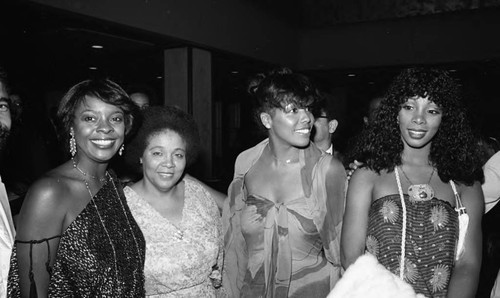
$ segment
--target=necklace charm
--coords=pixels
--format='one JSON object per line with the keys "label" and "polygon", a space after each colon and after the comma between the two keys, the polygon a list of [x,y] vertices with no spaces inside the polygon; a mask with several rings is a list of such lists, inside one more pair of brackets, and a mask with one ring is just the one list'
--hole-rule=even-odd
{"label": "necklace charm", "polygon": [[297,159],[291,159],[281,160],[275,157],[274,157],[278,164],[285,164],[289,165],[290,164],[294,164],[299,162],[299,161],[298,157]]}
{"label": "necklace charm", "polygon": [[434,192],[432,188],[429,184],[413,184],[408,187],[408,194],[412,202],[424,201],[428,201],[434,197]]}
{"label": "necklace charm", "polygon": [[403,174],[409,183],[410,185],[408,188],[408,192],[409,198],[412,203],[417,202],[421,202],[430,200],[435,197],[434,196],[434,191],[430,184],[435,171],[435,168],[433,167],[431,174],[427,183],[425,184],[413,184],[413,183],[409,178],[405,172],[402,166],[401,165],[401,169],[403,173]]}

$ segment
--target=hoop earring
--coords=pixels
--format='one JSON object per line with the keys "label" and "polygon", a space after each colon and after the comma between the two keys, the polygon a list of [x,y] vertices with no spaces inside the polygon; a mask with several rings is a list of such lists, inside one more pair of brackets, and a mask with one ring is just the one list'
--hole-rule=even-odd
{"label": "hoop earring", "polygon": [[123,143],[119,150],[118,154],[121,156],[122,156],[124,149],[124,145]]}
{"label": "hoop earring", "polygon": [[76,140],[74,135],[74,131],[72,127],[70,130],[70,137],[71,135],[69,142],[69,150],[72,157],[74,157],[76,155],[77,149],[76,144]]}

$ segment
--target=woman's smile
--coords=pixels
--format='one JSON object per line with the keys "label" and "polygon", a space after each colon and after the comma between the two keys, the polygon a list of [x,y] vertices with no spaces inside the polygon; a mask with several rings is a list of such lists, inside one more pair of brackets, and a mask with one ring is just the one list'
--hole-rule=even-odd
{"label": "woman's smile", "polygon": [[102,149],[104,149],[112,147],[116,141],[116,139],[91,139],[90,141],[97,146]]}
{"label": "woman's smile", "polygon": [[299,134],[309,135],[311,131],[311,130],[310,126],[309,128],[305,128],[297,129],[294,131]]}
{"label": "woman's smile", "polygon": [[422,138],[426,136],[424,135],[428,132],[425,130],[415,130],[409,129],[408,132],[410,137],[414,139],[422,139]]}

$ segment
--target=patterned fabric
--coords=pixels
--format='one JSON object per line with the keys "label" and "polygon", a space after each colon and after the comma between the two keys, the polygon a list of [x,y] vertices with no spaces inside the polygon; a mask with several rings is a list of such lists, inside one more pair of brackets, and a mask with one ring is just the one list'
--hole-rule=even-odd
{"label": "patterned fabric", "polygon": [[[405,195],[405,203],[407,207],[407,233],[405,243],[405,266],[404,277],[405,281],[412,285],[416,293],[423,294],[427,297],[446,297],[449,282],[451,277],[459,231],[458,214],[449,203],[435,198],[428,201],[416,202],[411,200]],[[378,258],[379,262],[392,272],[399,276],[399,262],[401,254],[402,228],[402,222],[403,212],[399,195],[393,194],[379,199],[373,202],[370,211],[366,246],[367,250]]]}
{"label": "patterned fabric", "polygon": [[[333,180],[328,171],[332,156],[323,153],[313,144],[306,149],[300,151],[299,160],[302,166],[301,173],[302,186],[305,196],[285,203],[277,204],[263,197],[245,192],[244,176],[259,158],[269,140],[265,140],[256,146],[240,154],[235,165],[235,177],[229,188],[229,197],[224,207],[223,220],[225,235],[226,256],[223,282],[231,297],[326,297],[340,277],[341,271],[339,245],[344,203],[344,189],[333,191],[327,181]],[[242,215],[247,208],[256,208],[258,213],[264,218],[258,225],[249,226]],[[332,194],[341,193],[338,198]]]}
{"label": "patterned fabric", "polygon": [[[97,207],[98,213],[93,203],[89,203],[63,233],[60,240],[55,262],[52,269],[48,293],[48,297],[144,297],[144,276],[143,272],[145,252],[145,245],[144,238],[129,209],[118,181],[113,174],[116,187],[109,181],[100,189],[93,199]],[[30,245],[16,243],[12,254],[8,287],[9,297],[20,297],[18,269],[16,251],[17,245]],[[109,240],[113,243],[116,254],[116,264],[115,255]],[[100,217],[104,223],[106,231],[103,227]]]}
{"label": "patterned fabric", "polygon": [[[220,280],[220,269],[222,269],[223,253],[223,246],[220,215],[217,205],[210,195],[198,182],[184,178],[185,198],[181,223],[175,225],[165,218],[131,188],[127,186],[124,190],[130,208],[146,239],[146,259],[145,264],[146,296],[159,297],[216,297],[216,290],[212,284],[211,277],[216,277]],[[183,235],[181,240],[177,235],[181,230]]]}

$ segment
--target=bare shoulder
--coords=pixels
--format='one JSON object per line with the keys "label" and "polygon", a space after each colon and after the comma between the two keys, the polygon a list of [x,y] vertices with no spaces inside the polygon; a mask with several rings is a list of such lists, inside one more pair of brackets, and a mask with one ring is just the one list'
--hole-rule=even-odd
{"label": "bare shoulder", "polygon": [[18,235],[22,240],[31,239],[40,239],[60,234],[63,229],[63,224],[70,205],[68,198],[71,180],[55,172],[50,172],[32,184],[26,196],[18,218]]}
{"label": "bare shoulder", "polygon": [[360,167],[362,168],[357,168],[352,175],[352,176],[350,180],[349,185],[353,184],[353,185],[357,184],[359,185],[364,184],[368,184],[372,185],[376,182],[375,181],[379,179],[381,175],[370,169],[366,167]]}
{"label": "bare shoulder", "polygon": [[21,212],[25,213],[27,215],[41,215],[52,216],[57,214],[61,210],[65,209],[67,195],[70,191],[70,179],[61,175],[56,172],[50,172],[33,183],[26,195]]}
{"label": "bare shoulder", "polygon": [[349,181],[347,191],[347,195],[348,201],[355,201],[368,203],[372,201],[373,195],[378,183],[379,183],[381,175],[374,171],[365,167],[356,169]]}

